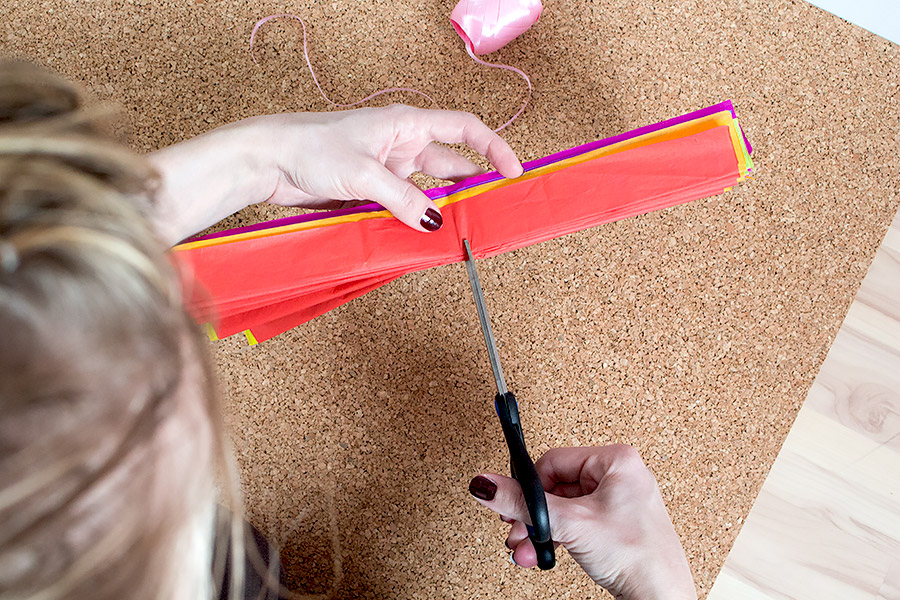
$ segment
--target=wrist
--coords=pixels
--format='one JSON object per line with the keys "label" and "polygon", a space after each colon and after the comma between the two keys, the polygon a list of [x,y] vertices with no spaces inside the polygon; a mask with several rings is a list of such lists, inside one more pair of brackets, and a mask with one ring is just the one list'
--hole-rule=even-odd
{"label": "wrist", "polygon": [[271,158],[274,141],[265,126],[263,117],[253,117],[215,129],[195,139],[205,144],[200,150],[200,160],[208,180],[216,186],[215,196],[219,199],[218,205],[213,205],[222,215],[218,218],[223,218],[254,204],[264,202],[272,193],[277,182],[275,163]]}
{"label": "wrist", "polygon": [[206,228],[252,204],[266,200],[275,184],[266,179],[266,140],[252,118],[225,126],[150,154],[148,158],[160,174],[161,185],[157,193],[154,220],[161,236],[169,243],[175,243]]}
{"label": "wrist", "polygon": [[660,548],[637,561],[625,578],[626,583],[615,597],[621,600],[697,600],[696,590],[688,563],[679,543],[677,547],[668,552]]}

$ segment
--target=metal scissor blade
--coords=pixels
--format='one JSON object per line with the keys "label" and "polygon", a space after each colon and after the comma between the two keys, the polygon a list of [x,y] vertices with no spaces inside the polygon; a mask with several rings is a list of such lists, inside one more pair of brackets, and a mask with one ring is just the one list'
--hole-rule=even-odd
{"label": "metal scissor blade", "polygon": [[501,366],[494,336],[490,324],[483,293],[468,239],[463,240],[467,257],[466,268],[475,299],[478,316],[487,347],[490,361],[499,394],[503,395],[507,393],[507,388]]}

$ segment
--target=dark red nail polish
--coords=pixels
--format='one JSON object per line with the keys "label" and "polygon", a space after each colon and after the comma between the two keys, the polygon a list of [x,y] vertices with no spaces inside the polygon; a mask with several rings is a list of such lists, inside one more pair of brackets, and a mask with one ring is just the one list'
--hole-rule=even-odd
{"label": "dark red nail polish", "polygon": [[489,479],[479,475],[472,479],[469,485],[469,492],[475,497],[482,500],[489,501],[494,499],[497,489],[497,485]]}
{"label": "dark red nail polish", "polygon": [[428,208],[420,221],[421,226],[427,230],[433,232],[441,228],[443,221],[441,214],[436,210],[432,208]]}

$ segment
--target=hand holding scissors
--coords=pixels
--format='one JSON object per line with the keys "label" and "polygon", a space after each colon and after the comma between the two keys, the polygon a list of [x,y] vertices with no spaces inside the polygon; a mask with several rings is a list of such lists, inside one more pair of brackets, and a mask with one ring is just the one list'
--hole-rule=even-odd
{"label": "hand holding scissors", "polygon": [[510,454],[510,465],[512,477],[518,481],[522,489],[532,525],[528,525],[528,535],[534,545],[537,555],[537,564],[543,570],[553,569],[555,562],[555,555],[551,532],[545,492],[539,476],[527,451],[520,421],[516,398],[507,388],[500,363],[495,339],[491,328],[483,294],[468,240],[463,240],[467,257],[466,267],[475,298],[479,318],[487,346],[498,392],[495,398],[495,409],[500,421]]}

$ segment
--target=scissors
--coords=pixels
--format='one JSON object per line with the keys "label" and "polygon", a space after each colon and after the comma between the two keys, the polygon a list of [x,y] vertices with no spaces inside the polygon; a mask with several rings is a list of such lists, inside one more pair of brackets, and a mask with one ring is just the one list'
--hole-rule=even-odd
{"label": "scissors", "polygon": [[518,481],[522,489],[532,525],[527,526],[528,534],[536,550],[538,567],[543,570],[552,569],[555,565],[554,545],[552,540],[545,492],[534,464],[527,451],[521,426],[516,398],[507,388],[499,358],[495,340],[491,327],[480,282],[468,240],[464,238],[463,242],[466,253],[466,266],[489,356],[498,391],[495,400],[495,407],[510,454],[510,464],[512,477]]}

